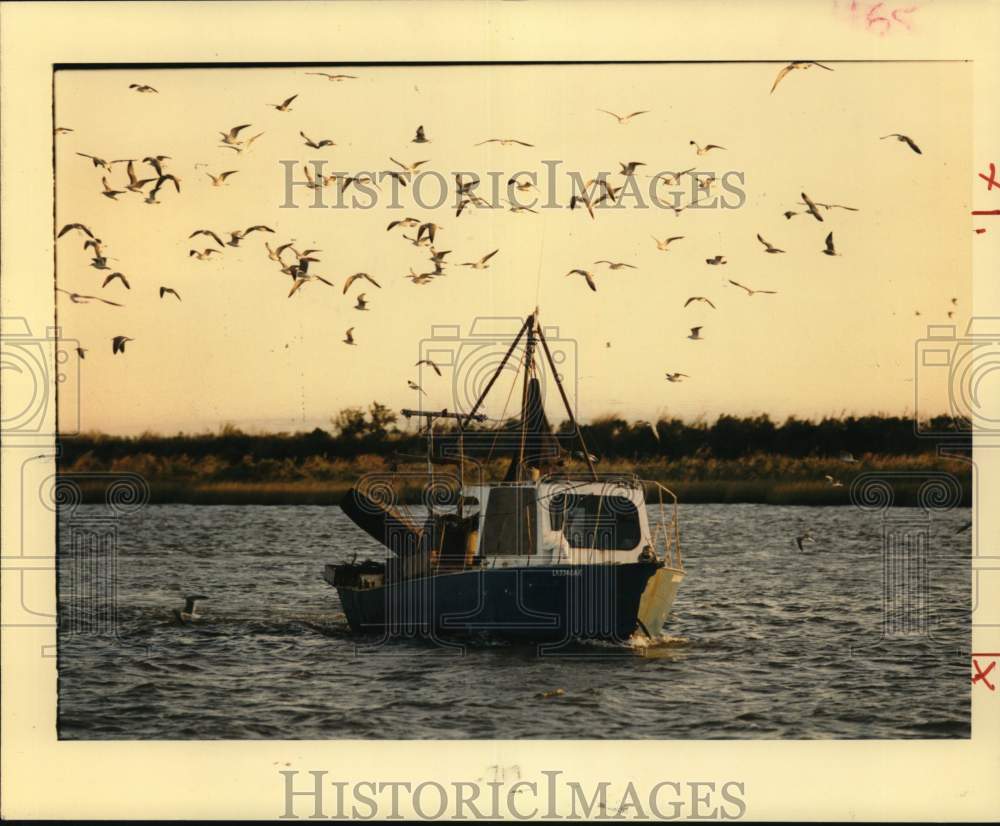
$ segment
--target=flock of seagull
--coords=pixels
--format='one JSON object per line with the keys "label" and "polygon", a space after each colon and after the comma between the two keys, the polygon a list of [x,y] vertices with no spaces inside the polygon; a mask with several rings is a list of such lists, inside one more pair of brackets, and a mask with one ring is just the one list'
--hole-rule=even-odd
{"label": "flock of seagull", "polygon": [[[223,233],[211,228],[194,228],[187,238],[190,248],[187,257],[208,263],[252,237],[264,236],[263,250],[280,273],[289,278],[289,300],[313,283],[335,288],[334,281],[310,269],[311,265],[321,263],[320,249],[296,247],[294,239],[272,246],[270,237],[276,231],[263,223]],[[101,194],[110,199],[137,194],[149,205],[159,204],[160,191],[181,194],[181,180],[167,169],[172,157],[163,154],[107,160],[97,155],[76,151],[101,173]],[[429,254],[430,267],[411,268],[404,277],[416,286],[426,286],[445,274],[452,251],[435,247],[444,226],[409,216],[389,222],[386,232],[398,231],[401,239]],[[641,161],[620,162],[621,185],[615,187],[604,174],[587,182],[583,192],[574,193],[567,206],[572,210],[582,208],[595,220],[595,208],[616,203],[629,180],[646,164]],[[57,240],[76,232],[91,256],[90,267],[106,272],[100,289],[132,290],[128,276],[110,267],[104,241],[86,224],[74,222],[65,224],[57,233]],[[676,216],[711,196],[717,181],[714,175],[701,175],[694,166],[684,171],[647,176],[666,186],[678,186],[685,175],[691,177],[693,194],[687,203],[670,206]],[[380,187],[378,178],[365,173],[355,176],[314,174],[308,163],[303,165],[306,187],[320,189],[335,185],[341,194],[353,185]],[[783,213],[786,220],[805,215],[822,224],[833,210],[859,211],[856,207],[816,201],[802,191],[799,201]],[[241,123],[219,133],[218,146],[242,157],[266,132],[250,133],[253,123]],[[577,276],[595,293],[601,279],[594,267],[606,267],[610,272],[636,266],[626,261],[600,259],[591,265],[571,268],[564,276]],[[470,206],[495,208],[474,192],[477,181],[455,175],[457,196],[456,219]],[[407,162],[388,157],[395,168],[379,172],[405,187],[429,160]],[[782,67],[774,81],[770,93],[791,73],[817,67],[833,72],[831,67],[812,61],[796,61]],[[125,306],[116,300],[55,287],[75,304],[96,302],[115,307]],[[344,296],[356,284],[381,289],[380,282],[364,271],[345,277],[341,292]],[[311,137],[301,128],[297,131],[306,148],[317,151],[337,146],[329,137]],[[534,144],[518,138],[492,136],[475,144],[531,148]],[[486,271],[500,249],[494,249],[457,266]],[[624,114],[598,108],[622,127],[627,127],[650,110],[639,110]],[[240,170],[234,167],[217,173],[205,171],[213,187],[224,187]],[[284,116],[294,112],[299,93],[266,105]],[[692,139],[689,143],[696,156],[728,151],[723,145],[709,142],[702,144]],[[777,290],[752,287],[729,278],[728,284],[745,292],[747,297],[776,294]],[[535,189],[533,181],[516,176],[507,180],[508,194]],[[686,236],[652,237],[658,252],[667,253]],[[690,295],[683,307],[694,305],[716,311],[718,305],[708,296]],[[894,133],[880,137],[901,142],[917,155],[923,154],[916,142],[906,134]],[[818,252],[828,256],[841,256],[830,230]],[[357,76],[339,73],[305,72],[337,83],[356,80]],[[138,95],[159,95],[159,90],[145,83],[130,83],[127,88]],[[784,250],[757,233],[764,255],[787,254]],[[112,338],[112,354],[124,354],[129,336],[117,335]],[[182,300],[177,288],[159,284],[158,297]],[[355,295],[354,311],[368,311],[370,302],[365,291]],[[687,339],[704,341],[705,323],[690,327]],[[721,253],[705,259],[706,266],[726,267],[728,258]],[[419,145],[432,143],[421,124],[410,142]],[[506,199],[510,212],[535,213],[534,209]],[[675,383],[691,377],[676,370],[665,374],[666,381]],[[343,344],[356,345],[353,326],[344,331]],[[70,127],[55,127],[57,136],[74,132]],[[124,165],[124,179],[114,180],[115,170]],[[408,379],[409,388],[424,393],[417,383]],[[77,354],[83,359],[87,349],[80,347]],[[439,367],[428,362],[439,375]]]}

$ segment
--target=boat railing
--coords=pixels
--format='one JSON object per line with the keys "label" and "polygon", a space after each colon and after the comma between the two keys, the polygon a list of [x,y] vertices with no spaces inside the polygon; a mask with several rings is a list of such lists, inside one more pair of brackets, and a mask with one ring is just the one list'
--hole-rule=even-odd
{"label": "boat railing", "polygon": [[[654,480],[643,480],[644,485],[655,486],[659,507],[652,540],[653,547],[657,548],[657,542],[662,534],[664,545],[664,563],[668,566],[683,571],[683,563],[679,533],[678,508],[678,500],[676,494],[668,488]],[[667,505],[668,501],[670,510],[669,521],[667,517]]]}

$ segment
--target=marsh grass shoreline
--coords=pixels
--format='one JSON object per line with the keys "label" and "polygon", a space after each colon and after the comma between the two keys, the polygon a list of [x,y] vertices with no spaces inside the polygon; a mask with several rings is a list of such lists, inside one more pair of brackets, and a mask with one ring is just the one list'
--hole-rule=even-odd
{"label": "marsh grass shoreline", "polygon": [[[646,500],[651,503],[659,502],[659,494],[653,482],[658,482],[674,492],[682,504],[711,503],[737,503],[816,506],[850,506],[862,495],[856,490],[852,497],[851,479],[855,474],[841,476],[841,485],[835,486],[826,481],[776,478],[676,478],[639,473],[646,482]],[[202,481],[191,479],[147,479],[150,504],[229,505],[297,505],[336,506],[365,471],[360,469],[352,478],[257,481]],[[915,469],[907,471],[913,478],[907,478],[898,471],[883,471],[890,486],[893,506],[914,507],[926,503],[928,494],[924,486],[928,479],[941,473],[941,468],[928,468],[924,474]],[[400,474],[394,480],[397,501],[402,504],[420,504],[423,500],[427,474]],[[109,486],[117,476],[111,470],[106,479],[81,479],[78,483],[82,503],[98,504],[107,501]],[[949,473],[953,480],[952,490],[960,491],[953,506],[970,507],[972,503],[971,478],[966,474]],[[878,470],[870,467],[861,472],[879,474],[865,479],[878,480],[882,477]]]}

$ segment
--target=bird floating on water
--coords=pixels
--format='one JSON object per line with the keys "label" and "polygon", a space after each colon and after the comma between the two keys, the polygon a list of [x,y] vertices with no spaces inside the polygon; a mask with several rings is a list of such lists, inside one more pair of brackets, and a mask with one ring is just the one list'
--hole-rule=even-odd
{"label": "bird floating on water", "polygon": [[419,125],[416,130],[415,136],[410,142],[421,144],[419,143],[430,143],[429,139],[426,138],[424,129],[423,125]]}
{"label": "bird floating on water", "polygon": [[196,613],[195,608],[197,601],[209,598],[199,594],[185,596],[185,604],[183,609],[173,609],[173,614],[175,621],[179,624],[188,624],[199,621],[202,616]]}

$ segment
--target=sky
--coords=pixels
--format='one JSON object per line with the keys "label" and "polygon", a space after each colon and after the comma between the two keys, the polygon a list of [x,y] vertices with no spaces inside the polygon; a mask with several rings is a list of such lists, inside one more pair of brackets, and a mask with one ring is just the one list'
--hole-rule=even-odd
{"label": "sky", "polygon": [[[930,324],[952,324],[964,332],[971,304],[971,68],[961,62],[839,63],[792,72],[770,93],[780,63],[756,63],[129,70],[57,71],[55,125],[74,130],[56,137],[56,228],[81,221],[102,240],[113,270],[92,269],[80,232],[69,232],[57,241],[56,286],[125,305],[56,300],[62,337],[87,349],[59,400],[63,429],[124,434],[215,430],[226,422],[254,432],[325,428],[339,409],[378,401],[393,407],[468,408],[523,318],[537,306],[579,418],[705,418],[766,413],[775,418],[874,413],[913,415],[915,348]],[[372,208],[312,208],[314,192],[297,186],[287,206],[285,161],[294,161],[297,181],[304,162],[325,159],[327,173],[398,169],[391,159],[423,162],[419,204],[408,186],[393,199],[389,178]],[[454,172],[494,175],[502,182],[518,171],[537,171],[544,206],[551,176],[557,207],[525,212],[470,207],[455,217]],[[166,185],[153,205],[129,191],[112,200],[101,195],[101,171],[77,151],[110,160],[168,154],[164,169],[180,178],[181,193]],[[742,196],[713,185],[716,207],[675,212],[649,202],[650,174],[692,168],[726,179]],[[641,161],[633,180],[645,203],[629,196],[620,209],[568,210],[574,171],[585,180],[602,171],[620,186],[619,163]],[[444,275],[421,287],[404,276],[433,270],[426,248],[412,245],[387,223],[408,216],[441,225],[434,247],[450,250]],[[309,270],[334,283],[308,282],[289,298],[292,281],[264,250],[294,239],[296,247],[321,249]],[[221,234],[259,224],[270,226],[203,262],[188,254],[216,244],[189,233],[205,227]],[[921,414],[947,411],[947,382],[918,378]],[[242,154],[220,146],[218,133],[248,123],[240,138],[263,134]],[[814,201],[855,207],[787,218],[805,191]],[[505,378],[484,405],[488,415],[501,417],[512,384]],[[678,187],[657,186],[662,202],[690,200],[690,176]],[[341,294],[346,277],[363,270],[381,285],[360,281]],[[621,124],[598,109],[647,112]],[[335,83],[307,71],[347,72],[357,77]],[[415,361],[428,354],[443,366],[441,378]],[[461,267],[498,248],[487,270]],[[435,172],[450,186],[444,206],[431,208],[440,187]],[[555,422],[564,418],[551,386],[546,407]],[[578,267],[593,272],[597,291],[568,271]],[[123,190],[125,165],[115,164],[108,181]],[[923,152],[915,153],[887,133],[908,134]],[[130,336],[125,353],[112,355],[111,338]],[[337,144],[310,150],[298,133]],[[131,285],[101,283],[111,271],[123,272]],[[651,237],[684,236],[660,252]],[[726,147],[698,156],[690,141]],[[217,188],[206,174],[238,170]],[[839,256],[821,254],[831,230]],[[786,252],[767,255],[756,233]],[[268,106],[297,93],[287,112]],[[748,295],[731,281],[776,294]],[[158,296],[161,285],[175,289],[183,300]],[[511,137],[533,145],[477,143]],[[355,296],[364,292],[369,310],[354,310]],[[150,84],[158,93],[137,93],[129,83]],[[322,192],[326,204],[337,202],[333,184]],[[430,143],[411,143],[420,124]],[[600,258],[634,265],[612,271]],[[687,374],[681,382],[666,382],[666,371]],[[699,325],[703,341],[686,338]],[[356,345],[342,342],[351,326]]]}

